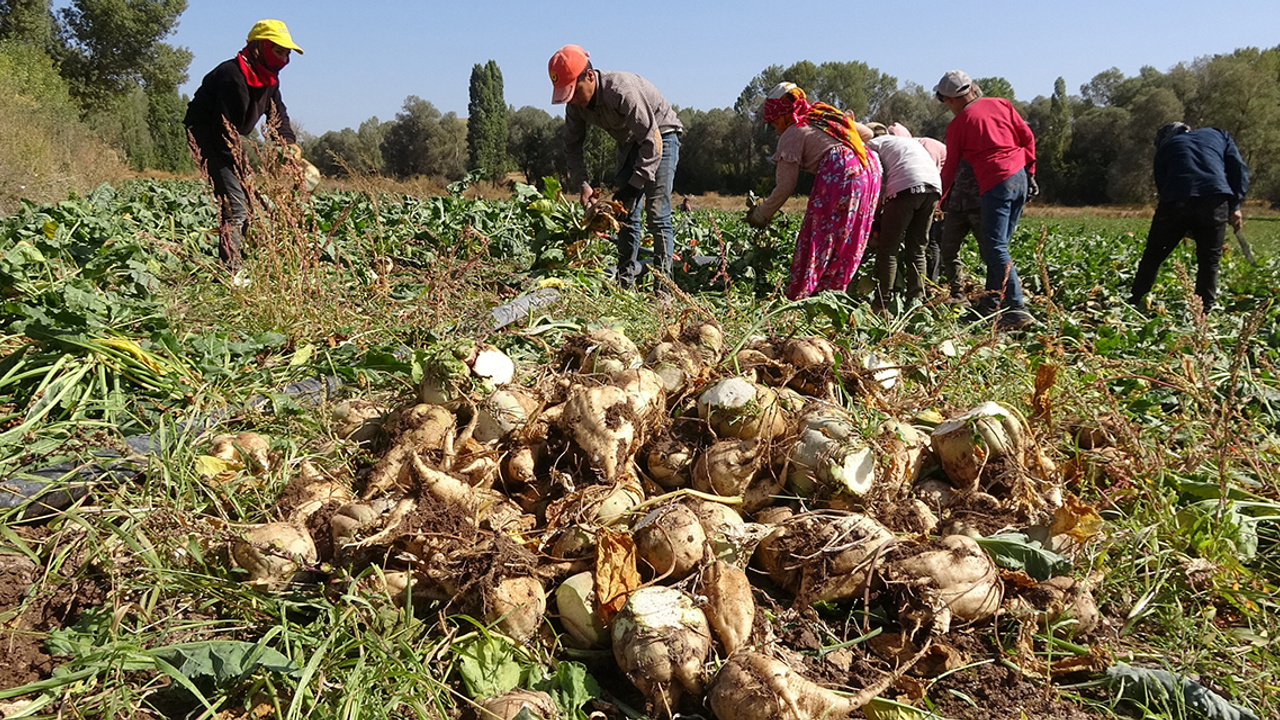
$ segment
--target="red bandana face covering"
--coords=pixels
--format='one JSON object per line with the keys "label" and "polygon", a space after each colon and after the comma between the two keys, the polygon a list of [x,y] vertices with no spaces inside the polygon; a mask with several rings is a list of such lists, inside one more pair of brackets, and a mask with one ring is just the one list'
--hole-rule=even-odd
{"label": "red bandana face covering", "polygon": [[246,79],[248,85],[255,88],[270,87],[278,84],[277,72],[287,64],[287,59],[276,68],[271,67],[269,58],[275,60],[274,55],[261,46],[255,47],[251,44],[238,53],[237,58],[240,68]]}

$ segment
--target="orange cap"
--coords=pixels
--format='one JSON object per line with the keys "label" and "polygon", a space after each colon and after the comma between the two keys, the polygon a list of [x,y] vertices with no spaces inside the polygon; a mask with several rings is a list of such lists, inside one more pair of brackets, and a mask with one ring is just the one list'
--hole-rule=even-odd
{"label": "orange cap", "polygon": [[588,66],[589,54],[581,47],[570,43],[555,52],[548,63],[548,71],[553,87],[552,104],[565,104],[573,95],[577,78]]}

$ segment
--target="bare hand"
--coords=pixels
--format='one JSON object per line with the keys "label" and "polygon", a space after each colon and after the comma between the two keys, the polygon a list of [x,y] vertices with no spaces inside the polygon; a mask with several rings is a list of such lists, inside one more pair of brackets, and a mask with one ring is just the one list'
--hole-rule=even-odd
{"label": "bare hand", "polygon": [[1236,210],[1231,215],[1229,219],[1230,225],[1237,230],[1242,229],[1243,221],[1242,210]]}
{"label": "bare hand", "polygon": [[580,198],[580,202],[583,207],[590,207],[597,199],[597,194],[589,184],[584,182],[581,191]]}

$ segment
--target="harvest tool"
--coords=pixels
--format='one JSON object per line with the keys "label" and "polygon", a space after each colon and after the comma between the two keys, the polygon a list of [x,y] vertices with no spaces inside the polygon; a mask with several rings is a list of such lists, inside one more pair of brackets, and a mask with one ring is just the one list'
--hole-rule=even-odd
{"label": "harvest tool", "polygon": [[1250,265],[1257,266],[1257,262],[1250,246],[1246,239],[1241,227],[1234,227],[1234,233],[1235,237],[1246,260]]}

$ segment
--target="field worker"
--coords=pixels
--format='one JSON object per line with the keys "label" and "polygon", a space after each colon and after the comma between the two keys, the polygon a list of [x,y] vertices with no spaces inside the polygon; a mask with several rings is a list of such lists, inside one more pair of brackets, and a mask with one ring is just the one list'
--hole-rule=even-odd
{"label": "field worker", "polygon": [[[932,282],[938,282],[940,261],[940,242],[943,229],[944,212],[940,202],[935,211],[928,238],[928,247],[926,252],[927,268],[927,277]],[[940,171],[945,166],[946,150],[945,144],[931,137],[919,137],[915,138],[929,154]],[[900,137],[914,137],[907,127],[896,121],[888,127],[888,134]]]}
{"label": "field worker", "polygon": [[[941,174],[944,199],[953,186],[960,161],[966,161],[972,166],[980,194],[981,231],[978,235],[979,246],[986,269],[986,293],[977,307],[984,317],[1000,311],[996,326],[1002,329],[1020,329],[1035,322],[1024,306],[1021,283],[1009,252],[1009,243],[1029,194],[1034,193],[1035,143],[1033,133],[1008,100],[1001,98],[984,98],[967,74],[957,69],[946,72],[934,89],[935,96],[955,114],[946,131],[946,161]],[[943,272],[947,261],[943,259]]]}
{"label": "field worker", "polygon": [[549,60],[548,69],[553,88],[552,104],[566,104],[564,134],[570,188],[578,189],[583,206],[593,203],[593,188],[588,184],[583,149],[588,123],[603,128],[617,143],[619,168],[615,177],[614,199],[622,204],[627,215],[615,239],[619,255],[616,276],[621,287],[632,289],[643,268],[638,258],[643,229],[641,221],[641,199],[653,239],[658,271],[669,277],[674,241],[671,192],[679,154],[679,137],[684,128],[669,104],[650,82],[633,73],[595,70],[586,51],[572,43],[558,50]]}
{"label": "field worker", "polygon": [[1161,265],[1182,239],[1189,234],[1195,243],[1197,268],[1195,290],[1206,312],[1212,308],[1217,294],[1217,277],[1227,223],[1239,230],[1243,222],[1241,207],[1249,185],[1249,172],[1232,137],[1225,131],[1211,127],[1194,130],[1181,122],[1167,124],[1158,130],[1155,140],[1154,177],[1158,195],[1158,204],[1153,217],[1143,255],[1138,266],[1129,302],[1138,305],[1151,288]]}
{"label": "field worker", "polygon": [[291,51],[302,53],[282,21],[268,19],[258,21],[249,32],[245,46],[235,57],[220,64],[205,76],[190,102],[183,122],[211,181],[220,207],[219,256],[234,276],[241,264],[241,245],[247,228],[248,208],[245,187],[245,161],[240,148],[240,135],[250,135],[263,116],[267,116],[270,137],[276,137],[288,146],[291,156],[300,158],[296,137],[280,94],[278,74],[289,62]]}
{"label": "field worker", "polygon": [[800,169],[814,174],[815,178],[795,247],[786,296],[793,301],[824,290],[845,291],[861,262],[880,195],[882,169],[876,153],[865,146],[852,118],[826,103],[810,103],[802,89],[786,81],[769,91],[762,110],[762,120],[772,125],[780,137],[772,159],[776,165],[776,186],[771,194],[748,212],[747,222],[757,228],[765,227],[795,189]]}
{"label": "field worker", "polygon": [[906,271],[906,297],[907,301],[924,299],[927,270],[927,251],[929,232],[941,192],[941,180],[939,168],[922,145],[912,138],[892,135],[883,124],[875,123],[859,128],[867,147],[878,155],[884,171],[881,193],[884,199],[881,206],[879,222],[879,244],[876,260],[877,287],[874,306],[886,310],[894,293],[899,253],[905,249]]}

